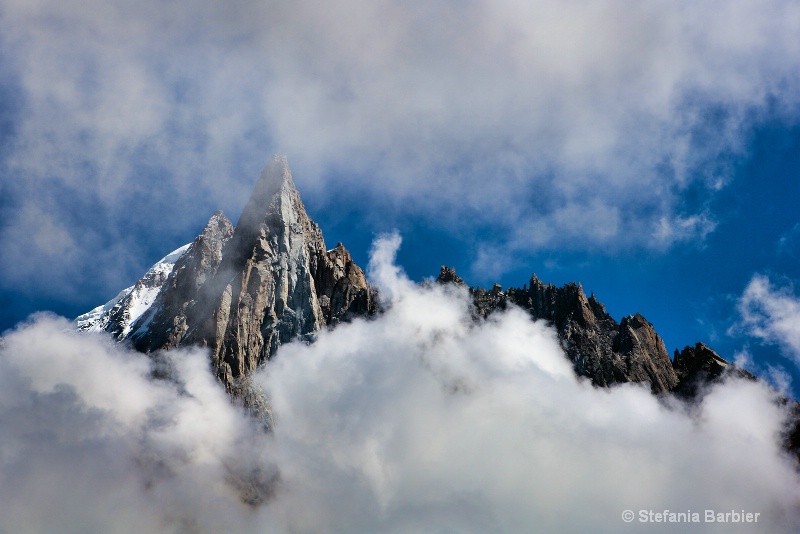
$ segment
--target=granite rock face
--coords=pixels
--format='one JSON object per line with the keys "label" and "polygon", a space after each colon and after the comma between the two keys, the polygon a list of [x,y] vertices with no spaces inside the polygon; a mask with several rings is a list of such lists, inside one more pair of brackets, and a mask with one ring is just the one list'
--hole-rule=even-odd
{"label": "granite rock face", "polygon": [[212,362],[224,384],[232,384],[239,377],[248,375],[273,355],[279,346],[296,338],[307,339],[326,325],[334,324],[354,309],[368,314],[375,299],[364,275],[341,244],[328,252],[320,229],[308,216],[294,184],[285,158],[275,156],[262,174],[231,238],[224,248],[221,265],[205,292],[213,307],[205,315],[206,323],[198,325],[197,335],[189,336],[188,343],[208,345],[212,350]]}
{"label": "granite rock face", "polygon": [[[261,402],[246,380],[249,375],[273,355],[280,345],[297,339],[310,341],[318,330],[358,316],[372,315],[377,309],[377,294],[367,281],[364,273],[341,243],[327,251],[321,230],[307,214],[284,157],[273,157],[261,176],[235,228],[222,212],[215,213],[197,238],[151,268],[144,277],[113,300],[78,318],[79,330],[106,330],[121,341],[129,341],[138,351],[149,352],[183,346],[202,346],[211,349],[211,366],[229,392],[251,406]],[[141,287],[148,291],[146,300],[140,299],[132,303],[132,297],[142,294]]]}
{"label": "granite rock face", "polygon": [[285,160],[274,158],[263,173],[238,223],[212,287],[217,301],[199,340],[211,347],[213,364],[224,383],[229,384],[237,377],[249,374],[272,355],[282,343],[315,333],[325,325],[313,275],[325,250],[321,231],[308,217],[294,185]]}

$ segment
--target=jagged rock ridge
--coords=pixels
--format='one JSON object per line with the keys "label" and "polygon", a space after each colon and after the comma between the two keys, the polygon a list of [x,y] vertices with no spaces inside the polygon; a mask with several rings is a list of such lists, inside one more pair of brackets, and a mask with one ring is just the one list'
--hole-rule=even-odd
{"label": "jagged rock ridge", "polygon": [[[576,374],[585,377],[598,387],[607,387],[622,383],[649,383],[652,393],[660,395],[669,395],[688,401],[694,401],[703,396],[710,385],[729,379],[757,380],[756,376],[727,361],[705,344],[699,343],[674,352],[674,359],[670,360],[663,341],[649,322],[639,313],[625,317],[618,323],[607,313],[603,304],[592,295],[587,298],[580,284],[569,283],[561,287],[543,283],[533,274],[529,284],[519,288],[510,288],[505,291],[498,283],[488,290],[480,287],[469,287],[453,268],[442,266],[436,283],[453,284],[467,288],[472,299],[474,320],[481,320],[511,304],[527,310],[533,320],[546,320],[555,327],[567,358],[573,363]],[[782,437],[783,447],[800,462],[800,403],[782,396],[779,401],[788,405],[793,416],[786,423]]]}
{"label": "jagged rock ridge", "polygon": [[[375,291],[342,243],[327,251],[320,227],[307,215],[284,157],[274,156],[262,173],[235,227],[221,211],[214,214],[198,237],[157,264],[137,284],[106,304],[79,318],[80,330],[104,330],[146,352],[182,346],[205,346],[211,349],[213,370],[233,396],[246,396],[247,383],[242,381],[273,355],[281,344],[297,339],[311,339],[316,331],[356,315],[370,315],[377,310]],[[534,275],[523,288],[470,288],[476,319],[512,304],[527,310],[533,319],[544,319],[555,325],[566,354],[578,375],[586,377],[599,387],[625,382],[648,382],[654,394],[673,391],[691,395],[697,384],[722,377],[729,364],[705,346],[688,347],[672,361],[654,327],[639,313],[615,321],[593,295],[587,297],[579,283],[558,287],[543,283]],[[467,286],[454,270],[442,267],[438,281]],[[132,298],[145,293],[147,298]]]}
{"label": "jagged rock ridge", "polygon": [[[367,316],[378,312],[376,293],[341,242],[327,251],[320,228],[308,217],[284,157],[274,157],[263,172],[236,226],[221,212],[215,212],[196,239],[160,260],[138,281],[109,302],[75,319],[80,331],[105,331],[145,353],[182,346],[206,346],[211,352],[211,367],[230,395],[271,427],[270,408],[262,393],[247,380],[251,373],[273,355],[280,345],[297,339],[310,340],[321,328],[330,327],[353,316]],[[676,353],[672,361],[655,329],[641,314],[629,315],[616,322],[593,295],[587,297],[579,283],[558,287],[543,283],[534,275],[523,288],[469,288],[473,303],[473,317],[478,321],[512,304],[527,310],[532,319],[546,320],[555,327],[567,357],[577,373],[601,388],[627,382],[647,382],[655,394],[670,393],[689,400],[703,394],[706,385],[732,376],[755,379],[700,343]],[[800,458],[800,405],[787,399],[798,419],[786,428],[785,447]],[[437,282],[467,286],[454,269],[442,268]],[[259,501],[249,494],[243,499],[251,505]],[[154,355],[156,375],[161,357]]]}
{"label": "jagged rock ridge", "polygon": [[[580,284],[570,283],[560,287],[543,283],[534,274],[527,286],[504,290],[497,283],[490,290],[470,287],[476,317],[485,317],[512,304],[527,310],[532,318],[549,321],[556,329],[567,357],[573,363],[576,373],[589,379],[597,386],[609,386],[616,383],[633,382],[648,382],[654,393],[676,392],[686,396],[696,395],[700,385],[722,378],[732,372],[741,377],[753,377],[748,373],[735,367],[702,343],[676,353],[674,361],[670,359],[663,341],[649,322],[639,313],[624,317],[619,323],[608,314],[603,304],[592,295],[587,297]],[[466,287],[466,283],[456,274],[455,269],[442,266],[437,282],[457,284]]]}
{"label": "jagged rock ridge", "polygon": [[162,286],[154,304],[133,326],[129,337],[137,349],[143,352],[178,346],[187,335],[192,325],[197,323],[199,310],[198,300],[206,283],[214,277],[222,260],[222,251],[225,244],[232,236],[234,228],[230,220],[219,210],[210,219],[202,231],[175,264],[173,270]]}

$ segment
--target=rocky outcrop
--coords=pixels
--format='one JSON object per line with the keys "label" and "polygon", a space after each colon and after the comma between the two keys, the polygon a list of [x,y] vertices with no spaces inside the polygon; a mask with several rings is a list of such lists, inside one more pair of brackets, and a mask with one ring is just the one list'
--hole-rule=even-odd
{"label": "rocky outcrop", "polygon": [[[673,365],[680,382],[672,391],[677,397],[692,401],[702,397],[710,385],[732,378],[750,380],[759,380],[756,376],[722,358],[720,355],[703,343],[697,343],[694,347],[686,346],[682,351],[674,350]],[[800,469],[800,403],[781,394],[777,399],[780,404],[787,406],[790,415],[784,426],[781,436],[782,445],[797,461]]]}
{"label": "rocky outcrop", "polygon": [[352,259],[350,254],[339,241],[335,248],[326,252],[322,257],[315,272],[314,280],[318,293],[318,301],[327,325],[332,326],[356,316],[372,315],[377,309],[377,293],[368,283],[364,272]]}
{"label": "rocky outcrop", "polygon": [[729,363],[718,355],[718,354],[703,343],[698,343],[693,347],[687,346],[680,352],[676,349],[674,353],[674,367],[680,379],[684,379],[690,376],[704,377],[708,380],[712,380],[722,376],[729,367]]}
{"label": "rocky outcrop", "polygon": [[614,340],[613,351],[623,356],[625,364],[625,375],[628,380],[635,382],[649,382],[654,392],[672,391],[678,384],[679,380],[668,354],[663,341],[652,326],[640,313],[622,319],[618,336]]}
{"label": "rocky outcrop", "polygon": [[[675,352],[671,361],[663,341],[652,324],[639,313],[623,317],[619,323],[608,314],[603,304],[592,295],[587,297],[580,284],[570,283],[560,287],[544,283],[532,274],[529,284],[519,288],[510,288],[505,291],[497,283],[490,289],[469,287],[473,305],[473,316],[477,319],[485,317],[512,304],[527,310],[534,320],[545,320],[555,327],[567,358],[573,363],[576,374],[590,379],[594,385],[605,387],[624,382],[648,382],[653,393],[660,394],[670,392],[687,399],[696,398],[710,384],[731,377],[755,380],[753,375],[727,361],[703,343]],[[442,266],[437,282],[443,284],[467,285],[454,268]],[[800,422],[787,438],[793,445],[793,450],[800,450]]]}
{"label": "rocky outcrop", "polygon": [[219,210],[210,219],[202,231],[178,260],[169,276],[163,284],[154,304],[133,326],[129,337],[137,350],[148,352],[161,348],[168,349],[180,345],[191,329],[201,323],[203,313],[208,306],[200,298],[202,288],[215,276],[221,262],[223,247],[233,234],[234,229],[231,221]]}
{"label": "rocky outcrop", "polygon": [[441,284],[445,284],[450,283],[454,284],[465,288],[466,284],[462,278],[457,275],[455,269],[451,267],[449,267],[442,265],[440,271],[440,273],[436,281]]}
{"label": "rocky outcrop", "polygon": [[[653,393],[662,393],[674,389],[679,382],[663,342],[651,324],[640,314],[623,318],[622,323],[617,323],[594,296],[587,297],[580,284],[570,283],[562,287],[546,284],[533,275],[528,285],[503,291],[501,286],[495,284],[492,289],[470,288],[476,315],[483,318],[511,303],[528,311],[533,319],[547,320],[556,328],[562,345],[577,374],[589,378],[595,385],[604,386],[624,382],[649,382]],[[440,283],[464,283],[452,268],[443,267],[437,280]]]}
{"label": "rocky outcrop", "polygon": [[674,353],[673,365],[680,382],[673,391],[678,395],[689,398],[696,398],[707,385],[731,376],[753,380],[757,379],[754,375],[728,362],[703,343],[698,343],[693,347],[687,346],[680,352],[676,349]]}

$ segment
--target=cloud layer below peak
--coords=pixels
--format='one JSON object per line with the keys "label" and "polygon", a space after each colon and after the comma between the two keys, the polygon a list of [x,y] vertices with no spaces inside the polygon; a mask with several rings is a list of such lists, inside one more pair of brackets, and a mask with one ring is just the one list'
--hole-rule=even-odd
{"label": "cloud layer below peak", "polygon": [[[800,520],[800,481],[790,459],[780,450],[779,439],[787,414],[764,384],[735,380],[712,388],[696,407],[663,402],[636,384],[601,390],[575,378],[552,329],[513,308],[482,323],[471,322],[467,296],[457,288],[412,285],[392,261],[400,239],[393,237],[378,242],[370,269],[391,302],[387,313],[371,321],[357,320],[320,334],[315,344],[286,344],[254,379],[271,400],[275,430],[267,435],[230,403],[208,371],[205,351],[181,349],[162,356],[174,382],[152,381],[147,356],[130,352],[104,337],[71,333],[68,322],[42,315],[4,337],[0,349],[0,532],[299,532],[517,532],[539,529],[551,532],[640,532],[639,510],[760,512],[758,530],[791,533]],[[731,526],[705,522],[670,525],[670,532],[730,532]],[[624,510],[636,510],[636,521],[627,525],[620,516]]]}

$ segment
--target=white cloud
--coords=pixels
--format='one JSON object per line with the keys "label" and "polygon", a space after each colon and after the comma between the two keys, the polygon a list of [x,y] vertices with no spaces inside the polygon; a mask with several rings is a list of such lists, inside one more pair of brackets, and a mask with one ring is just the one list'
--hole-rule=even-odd
{"label": "white cloud", "polygon": [[[771,399],[773,394],[762,384],[736,380],[712,390],[695,413],[657,400],[644,388],[630,385],[605,391],[575,379],[552,330],[515,308],[477,327],[470,321],[465,294],[454,288],[421,289],[401,280],[384,279],[384,286],[403,286],[386,315],[373,322],[355,322],[322,334],[315,345],[286,345],[262,375],[261,384],[269,390],[276,415],[275,452],[286,490],[272,511],[297,531],[395,532],[426,531],[487,532],[520,532],[538,529],[550,532],[625,532],[619,514],[626,509],[763,509],[771,524],[764,529],[790,532],[797,513],[798,480],[774,442],[784,415]],[[671,525],[671,532],[722,532],[715,525]]]}
{"label": "white cloud", "polygon": [[206,351],[177,351],[170,354],[175,376],[182,386],[151,380],[149,357],[128,351],[105,336],[76,336],[69,321],[48,316],[39,316],[5,336],[0,347],[0,428],[4,437],[0,446],[0,532],[38,533],[55,532],[175,532],[250,531],[248,508],[238,500],[237,487],[257,479],[253,473],[262,473],[267,480],[273,467],[259,453],[265,437],[234,407],[208,371]]}
{"label": "white cloud", "polygon": [[[147,358],[99,336],[76,335],[66,321],[42,315],[3,338],[0,350],[0,532],[350,532],[640,532],[642,524],[624,524],[619,516],[624,509],[749,511],[762,513],[758,525],[741,525],[742,531],[793,532],[799,519],[800,479],[776,440],[787,414],[765,385],[734,380],[711,390],[700,405],[690,410],[657,399],[638,385],[599,390],[575,378],[552,330],[516,308],[478,325],[470,320],[466,294],[458,288],[437,286],[427,289],[411,284],[392,262],[399,239],[395,236],[377,243],[370,267],[392,304],[386,314],[369,321],[358,320],[321,334],[315,344],[288,343],[256,378],[270,396],[275,417],[274,434],[264,436],[231,404],[208,370],[205,350],[170,352],[174,378],[181,386],[149,379]],[[249,486],[275,492],[265,505],[255,508],[240,503],[235,489]],[[670,524],[670,532],[730,532],[731,525]]]}
{"label": "white cloud", "polygon": [[[8,58],[5,76],[21,94],[4,173],[11,181],[10,198],[25,211],[57,205],[56,216],[75,240],[93,231],[99,234],[71,264],[82,266],[128,234],[128,225],[140,224],[150,240],[201,227],[205,215],[218,208],[237,210],[270,152],[288,153],[303,192],[322,204],[332,191],[386,213],[409,208],[445,228],[487,223],[513,236],[505,246],[513,251],[569,244],[582,247],[653,246],[652,231],[666,220],[670,242],[701,238],[714,227],[695,208],[682,206],[686,188],[700,188],[706,198],[728,180],[724,155],[743,150],[752,121],[766,118],[768,103],[780,118],[794,121],[800,68],[800,13],[795,3],[734,1],[723,5],[693,2],[511,2],[405,2],[341,0],[320,7],[317,1],[215,2],[196,0],[168,6],[160,2],[119,3],[3,0],[3,56]],[[13,210],[4,212],[3,243],[26,243],[30,232]],[[107,272],[137,273],[121,246],[108,255]],[[6,255],[1,264],[16,283],[35,283]],[[64,267],[51,275],[67,281],[75,271]],[[578,224],[598,216],[598,224]]]}
{"label": "white cloud", "polygon": [[663,217],[659,220],[653,235],[658,243],[664,246],[669,246],[676,242],[689,241],[701,241],[716,228],[716,223],[707,213],[701,214],[686,216],[677,215],[671,219]]}
{"label": "white cloud", "polygon": [[794,293],[794,288],[789,284],[777,288],[765,275],[754,275],[739,301],[737,306],[741,319],[737,326],[750,335],[759,338],[768,343],[779,344],[784,350],[787,356],[793,359],[796,363],[800,364],[800,299]]}

